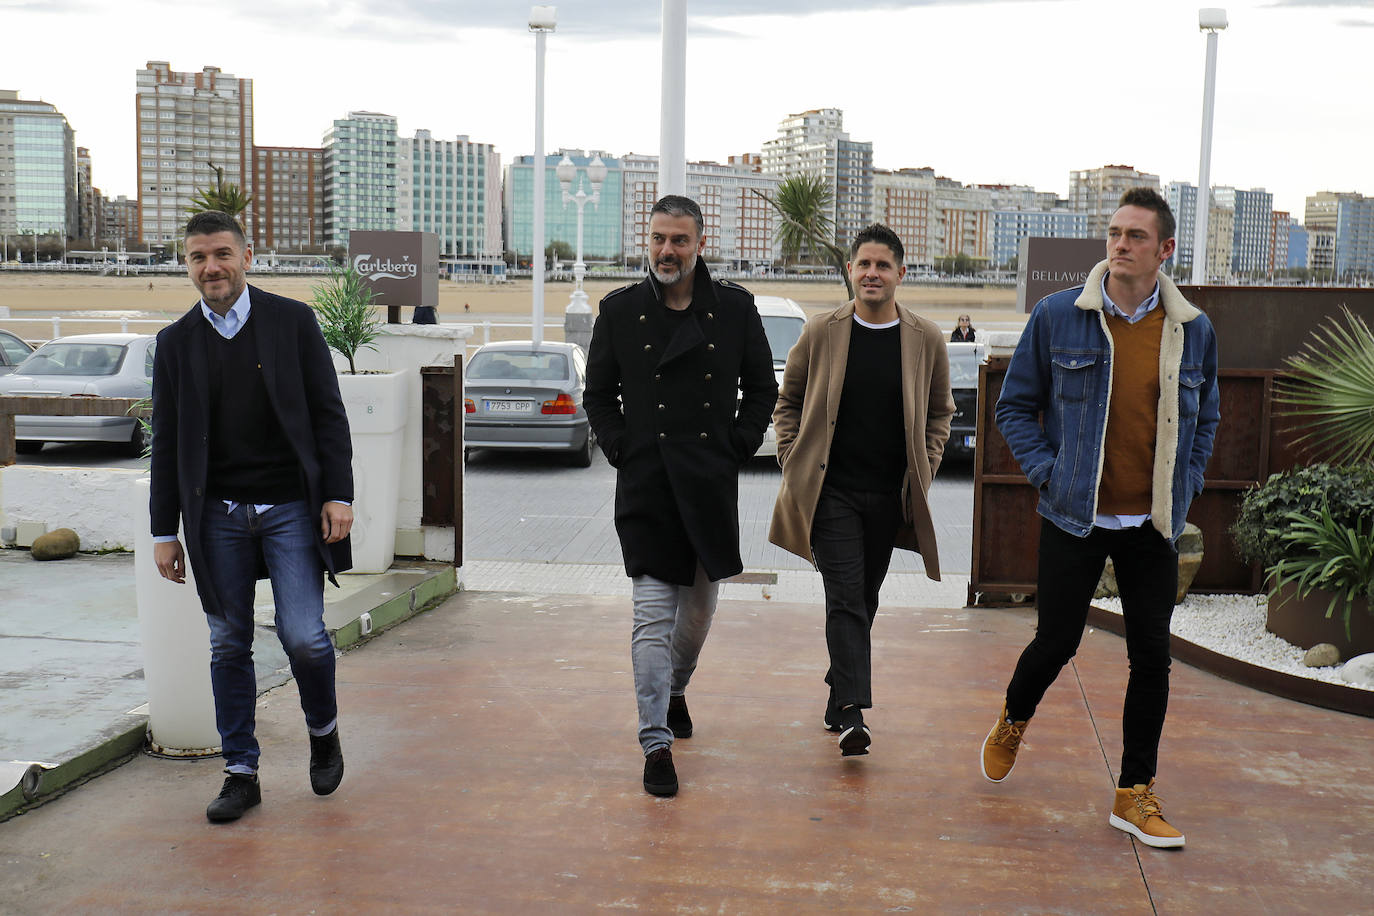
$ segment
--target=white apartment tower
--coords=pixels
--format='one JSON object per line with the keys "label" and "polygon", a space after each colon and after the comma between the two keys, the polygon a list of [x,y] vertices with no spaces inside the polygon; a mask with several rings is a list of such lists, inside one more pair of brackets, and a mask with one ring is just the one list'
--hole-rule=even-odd
{"label": "white apartment tower", "polygon": [[1160,191],[1160,176],[1138,171],[1132,165],[1107,165],[1100,168],[1070,172],[1069,204],[1073,210],[1087,215],[1087,237],[1105,239],[1111,215],[1118,209],[1121,195],[1133,187],[1147,187]]}
{"label": "white apartment tower", "polygon": [[149,61],[145,69],[137,70],[136,115],[137,169],[140,213],[137,237],[146,242],[166,242],[179,238],[187,218],[186,209],[196,191],[215,183],[212,165],[223,169],[225,182],[236,184],[246,193],[252,193],[253,105],[253,81],[222,73],[219,68],[207,66],[200,72],[174,72],[167,61]]}
{"label": "white apartment tower", "polygon": [[351,229],[392,231],[397,229],[398,138],[396,117],[387,114],[354,110],[347,118],[335,120],[324,136],[323,146],[325,245],[346,248]]}
{"label": "white apartment tower", "polygon": [[762,171],[786,177],[810,174],[824,176],[833,198],[832,211],[836,240],[843,246],[870,222],[873,208],[873,183],[872,142],[852,140],[843,128],[843,111],[835,108],[824,108],[790,115],[779,124],[777,137],[762,144]]}
{"label": "white apartment tower", "polygon": [[434,139],[429,130],[418,130],[414,138],[399,140],[397,147],[396,229],[404,231],[423,231],[437,233],[442,257],[462,259],[490,258],[501,254],[501,180],[500,157],[492,144],[476,143],[463,134],[452,140]]}

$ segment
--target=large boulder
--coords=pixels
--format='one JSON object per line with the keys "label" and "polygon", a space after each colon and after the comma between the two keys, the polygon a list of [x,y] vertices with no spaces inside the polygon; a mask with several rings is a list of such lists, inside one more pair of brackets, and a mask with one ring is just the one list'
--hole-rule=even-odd
{"label": "large boulder", "polygon": [[80,539],[76,532],[69,528],[60,528],[42,535],[35,539],[31,547],[31,557],[36,560],[56,560],[69,558],[75,555],[80,547]]}
{"label": "large boulder", "polygon": [[1367,687],[1374,686],[1374,653],[1366,653],[1350,659],[1340,668],[1339,673],[1344,680],[1351,683]]}
{"label": "large boulder", "polygon": [[[1195,525],[1187,523],[1177,543],[1179,559],[1178,566],[1178,587],[1175,604],[1182,602],[1203,560],[1203,538],[1201,530]],[[1093,597],[1097,599],[1119,597],[1119,589],[1116,581],[1113,561],[1108,557],[1103,573]]]}
{"label": "large boulder", "polygon": [[1330,643],[1320,643],[1308,649],[1303,656],[1303,664],[1307,667],[1327,667],[1340,664],[1341,659],[1338,647]]}

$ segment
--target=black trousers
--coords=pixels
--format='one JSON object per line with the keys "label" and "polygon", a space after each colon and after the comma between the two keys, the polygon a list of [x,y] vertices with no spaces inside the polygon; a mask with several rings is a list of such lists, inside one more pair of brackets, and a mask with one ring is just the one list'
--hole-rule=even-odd
{"label": "black trousers", "polygon": [[1030,719],[1043,695],[1078,649],[1092,597],[1108,556],[1113,560],[1124,616],[1129,673],[1123,712],[1123,749],[1118,786],[1125,787],[1147,783],[1156,773],[1158,748],[1167,709],[1170,662],[1170,624],[1177,587],[1177,550],[1149,522],[1137,528],[1116,530],[1094,527],[1086,538],[1075,537],[1042,518],[1039,548],[1037,598],[1038,619],[1036,635],[1021,655],[1007,691],[1008,716],[1017,721]]}
{"label": "black trousers", "polygon": [[831,665],[824,681],[831,687],[830,705],[835,711],[851,704],[860,708],[871,708],[871,628],[877,611],[880,588],[888,570],[901,517],[900,492],[866,492],[824,484],[812,523],[811,538],[813,557],[823,579],[826,615],[826,637]]}

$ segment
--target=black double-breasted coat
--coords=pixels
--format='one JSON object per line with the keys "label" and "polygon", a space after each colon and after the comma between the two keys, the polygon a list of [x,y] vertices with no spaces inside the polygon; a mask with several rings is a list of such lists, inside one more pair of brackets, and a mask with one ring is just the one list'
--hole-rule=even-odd
{"label": "black double-breasted coat", "polygon": [[738,470],[762,442],[778,392],[771,351],[750,292],[730,282],[712,280],[703,262],[698,261],[693,276],[693,298],[685,316],[669,316],[660,286],[651,275],[602,299],[590,344],[584,406],[603,452],[618,472],[614,516],[628,576],[648,575],[677,585],[692,585],[698,561],[712,581],[741,572],[738,519]]}
{"label": "black double-breasted coat", "polygon": [[[335,369],[312,309],[303,303],[248,286],[258,359],[268,397],[300,468],[302,489],[313,516],[318,517],[326,500],[353,501],[352,444]],[[210,588],[200,536],[209,463],[210,400],[208,370],[208,335],[216,333],[198,303],[178,320],[158,333],[154,360],[150,516],[152,535],[176,535],[179,519],[183,524],[186,551],[206,613],[220,615],[219,600]],[[319,525],[315,526],[316,547],[329,577],[352,566],[349,538],[326,545]]]}

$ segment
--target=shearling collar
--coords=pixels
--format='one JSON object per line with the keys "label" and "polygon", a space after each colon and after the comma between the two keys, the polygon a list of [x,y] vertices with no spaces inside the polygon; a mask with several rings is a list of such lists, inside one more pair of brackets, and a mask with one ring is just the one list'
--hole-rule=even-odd
{"label": "shearling collar", "polygon": [[[1184,298],[1173,281],[1162,272],[1158,272],[1157,277],[1160,289],[1160,299],[1167,317],[1179,323],[1185,323],[1199,316],[1201,312]],[[1108,270],[1109,261],[1104,259],[1095,266],[1086,279],[1083,290],[1075,301],[1075,305],[1081,309],[1101,312],[1104,307],[1102,292],[1102,282]]]}

